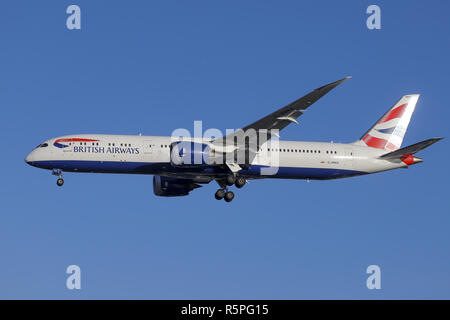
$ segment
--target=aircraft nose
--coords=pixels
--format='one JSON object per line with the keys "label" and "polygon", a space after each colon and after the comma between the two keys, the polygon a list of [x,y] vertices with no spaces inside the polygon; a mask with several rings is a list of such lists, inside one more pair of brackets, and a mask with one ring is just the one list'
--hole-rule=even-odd
{"label": "aircraft nose", "polygon": [[25,159],[24,159],[27,164],[32,165],[33,161],[32,152],[30,152],[26,157]]}

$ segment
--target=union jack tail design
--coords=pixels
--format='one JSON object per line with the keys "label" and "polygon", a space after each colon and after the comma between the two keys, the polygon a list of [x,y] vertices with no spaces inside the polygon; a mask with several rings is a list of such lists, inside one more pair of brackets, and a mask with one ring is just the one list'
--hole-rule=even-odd
{"label": "union jack tail design", "polygon": [[405,134],[420,94],[404,95],[393,107],[378,120],[376,124],[365,133],[355,144],[391,151],[398,150],[401,146]]}

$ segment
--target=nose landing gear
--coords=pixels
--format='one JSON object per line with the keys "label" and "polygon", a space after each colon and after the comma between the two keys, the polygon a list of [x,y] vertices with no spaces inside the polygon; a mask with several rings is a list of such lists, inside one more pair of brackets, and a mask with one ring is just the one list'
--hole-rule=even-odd
{"label": "nose landing gear", "polygon": [[56,182],[59,187],[61,187],[64,183],[64,181],[62,177],[62,170],[60,169],[53,169],[52,172],[53,175],[58,176],[58,178]]}

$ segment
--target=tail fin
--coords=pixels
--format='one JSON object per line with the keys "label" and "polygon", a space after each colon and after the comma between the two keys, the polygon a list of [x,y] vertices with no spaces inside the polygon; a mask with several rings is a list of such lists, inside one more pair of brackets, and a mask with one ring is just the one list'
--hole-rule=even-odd
{"label": "tail fin", "polygon": [[357,141],[354,144],[392,151],[398,150],[401,146],[405,134],[420,94],[404,95],[392,108],[379,119],[375,125],[371,128]]}

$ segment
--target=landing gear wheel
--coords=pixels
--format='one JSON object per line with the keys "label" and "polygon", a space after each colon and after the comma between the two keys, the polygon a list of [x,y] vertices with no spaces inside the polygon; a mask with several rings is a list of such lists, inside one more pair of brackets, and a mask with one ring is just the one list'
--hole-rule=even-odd
{"label": "landing gear wheel", "polygon": [[218,200],[222,200],[225,196],[226,192],[222,189],[218,189],[215,194],[215,198]]}
{"label": "landing gear wheel", "polygon": [[61,178],[57,179],[57,182],[56,182],[59,187],[60,185],[60,187],[64,184],[64,180]]}
{"label": "landing gear wheel", "polygon": [[235,182],[235,186],[240,189],[241,188],[246,184],[246,179],[242,177],[238,177]]}
{"label": "landing gear wheel", "polygon": [[224,200],[227,202],[231,202],[234,198],[234,193],[231,191],[229,191],[225,193]]}
{"label": "landing gear wheel", "polygon": [[227,175],[226,179],[226,183],[228,186],[232,186],[235,182],[236,181],[236,177],[232,174],[228,174],[230,175]]}

